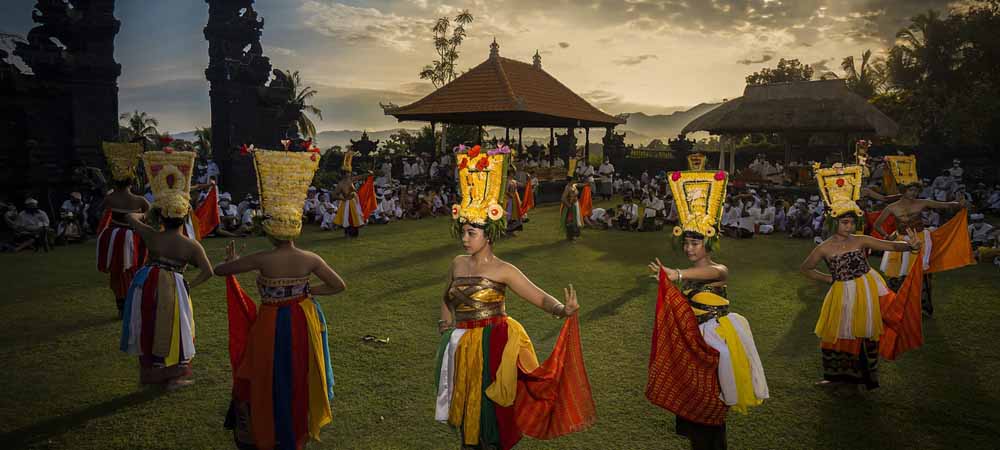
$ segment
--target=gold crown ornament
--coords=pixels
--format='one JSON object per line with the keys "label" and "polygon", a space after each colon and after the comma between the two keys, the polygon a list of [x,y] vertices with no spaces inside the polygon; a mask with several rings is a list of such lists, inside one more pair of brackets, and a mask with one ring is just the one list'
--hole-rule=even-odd
{"label": "gold crown ornament", "polygon": [[863,171],[862,167],[857,165],[845,166],[839,163],[827,168],[821,168],[819,163],[814,163],[813,168],[822,198],[828,208],[828,216],[836,218],[848,213],[854,213],[860,217],[865,215],[856,202],[860,197]]}
{"label": "gold crown ornament", "polygon": [[723,171],[678,171],[670,174],[668,181],[677,206],[679,225],[674,227],[673,232],[674,236],[680,238],[686,232],[693,232],[705,237],[707,243],[718,241],[718,229],[723,211],[723,205],[726,195],[726,190],[728,179],[727,173]]}
{"label": "gold crown ornament", "polygon": [[127,181],[134,178],[142,150],[142,146],[138,143],[102,142],[102,148],[110,170],[112,175],[112,179],[116,181]]}
{"label": "gold crown ornament", "polygon": [[354,149],[348,149],[344,154],[342,162],[342,171],[347,172],[352,172],[352,168],[353,158],[355,155]]}
{"label": "gold crown ornament", "polygon": [[688,155],[687,158],[688,166],[690,171],[700,171],[704,170],[707,161],[707,157],[702,153],[694,153]]}
{"label": "gold crown ornament", "polygon": [[461,198],[460,203],[452,205],[452,216],[454,220],[453,232],[459,233],[462,225],[469,224],[484,229],[488,238],[495,243],[506,230],[506,215],[502,204],[505,194],[505,189],[511,154],[509,147],[503,146],[488,151],[477,145],[468,149],[459,145],[456,156]]}
{"label": "gold crown ornament", "polygon": [[160,216],[168,218],[183,218],[187,216],[190,210],[190,198],[191,180],[196,154],[192,152],[181,152],[170,150],[163,151],[150,151],[141,154],[145,171],[154,199],[152,207],[160,210]]}
{"label": "gold crown ornament", "polygon": [[302,221],[302,209],[315,173],[319,166],[320,155],[315,152],[276,151],[256,149],[253,153],[257,177],[261,208],[264,216],[262,224],[265,232],[276,239],[289,240],[296,238],[301,233]]}
{"label": "gold crown ornament", "polygon": [[920,184],[920,181],[917,175],[916,157],[913,155],[907,155],[903,156],[897,155],[889,155],[885,157],[889,169],[897,185],[904,186]]}

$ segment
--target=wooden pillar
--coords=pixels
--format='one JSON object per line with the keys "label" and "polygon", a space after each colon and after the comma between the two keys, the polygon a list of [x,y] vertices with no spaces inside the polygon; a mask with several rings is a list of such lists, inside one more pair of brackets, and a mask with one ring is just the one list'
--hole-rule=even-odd
{"label": "wooden pillar", "polygon": [[523,148],[522,143],[523,131],[523,127],[519,127],[518,130],[518,138],[517,151],[517,155],[518,157],[522,157],[522,150]]}
{"label": "wooden pillar", "polygon": [[509,131],[510,131],[508,127],[505,127],[505,145],[508,145],[509,147],[509,139],[510,139],[509,135]]}
{"label": "wooden pillar", "polygon": [[584,162],[588,164],[589,164],[589,142],[590,144],[589,137],[589,127],[585,129],[585,141],[584,158]]}
{"label": "wooden pillar", "polygon": [[732,139],[732,145],[730,155],[730,161],[729,168],[730,172],[735,173],[737,168],[736,169],[735,158],[737,150],[737,139]]}
{"label": "wooden pillar", "polygon": [[483,129],[482,125],[477,125],[477,136],[476,138],[477,142],[475,142],[479,145],[482,145],[482,139]]}
{"label": "wooden pillar", "polygon": [[728,135],[724,134],[720,136],[719,145],[719,162],[718,169],[723,172],[726,168],[725,160],[726,156],[726,148],[728,144]]}
{"label": "wooden pillar", "polygon": [[[436,125],[436,123],[432,121],[430,125],[431,127],[431,133],[432,139],[435,135]],[[435,157],[438,157],[438,149],[436,145],[435,148],[434,153]],[[441,148],[442,152],[443,152],[443,148],[444,146],[442,144]],[[407,149],[411,151],[414,149]]]}
{"label": "wooden pillar", "polygon": [[791,145],[789,137],[787,134],[782,134],[782,138],[784,149],[784,167],[788,167],[791,159]]}

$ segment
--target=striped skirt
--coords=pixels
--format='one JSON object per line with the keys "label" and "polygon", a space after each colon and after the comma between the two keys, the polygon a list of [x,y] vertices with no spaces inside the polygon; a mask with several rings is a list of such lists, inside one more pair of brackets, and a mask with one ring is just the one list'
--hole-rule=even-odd
{"label": "striped skirt", "polygon": [[277,303],[262,305],[250,330],[245,356],[237,371],[234,392],[235,435],[238,443],[260,449],[301,449],[308,439],[319,440],[321,428],[332,421],[331,403],[334,381],[328,346],[327,325],[320,305],[309,296]]}
{"label": "striped skirt", "polygon": [[346,228],[352,227],[356,228],[364,226],[366,218],[362,217],[362,210],[359,199],[356,196],[348,200],[339,200],[338,205],[337,212],[334,218],[334,224]]}
{"label": "striped skirt", "polygon": [[135,231],[128,227],[112,223],[99,234],[97,246],[97,268],[101,273],[110,273],[110,286],[117,299],[124,299],[135,273],[144,262],[146,254],[146,250],[141,238]]}
{"label": "striped skirt", "polygon": [[192,304],[182,274],[153,265],[145,265],[137,272],[129,289],[124,308],[120,349],[128,354],[138,356],[140,360],[141,374],[144,383],[161,383],[173,378],[190,374],[189,364],[195,353],[195,327]]}
{"label": "striped skirt", "polygon": [[846,281],[835,281],[828,292],[823,304],[820,317],[814,332],[821,338],[821,347],[824,379],[828,381],[863,384],[870,389],[878,388],[878,351],[879,341],[884,331],[881,310],[882,301],[892,294],[882,277],[874,269],[870,269],[867,273],[855,279]]}
{"label": "striped skirt", "polygon": [[[883,255],[880,266],[880,270],[888,278],[896,278],[905,277],[909,272],[911,265],[917,260],[920,253],[916,252],[899,252],[885,251]],[[932,252],[932,240],[930,230],[924,229],[920,234],[923,240],[922,257],[921,261],[925,270],[929,269],[930,259]]]}

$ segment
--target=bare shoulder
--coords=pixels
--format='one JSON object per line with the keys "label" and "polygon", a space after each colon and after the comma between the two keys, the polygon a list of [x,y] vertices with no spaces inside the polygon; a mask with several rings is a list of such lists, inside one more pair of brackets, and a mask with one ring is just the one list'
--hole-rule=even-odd
{"label": "bare shoulder", "polygon": [[718,263],[714,263],[713,266],[717,271],[719,271],[723,279],[727,279],[729,274],[729,271],[727,266],[723,264]]}

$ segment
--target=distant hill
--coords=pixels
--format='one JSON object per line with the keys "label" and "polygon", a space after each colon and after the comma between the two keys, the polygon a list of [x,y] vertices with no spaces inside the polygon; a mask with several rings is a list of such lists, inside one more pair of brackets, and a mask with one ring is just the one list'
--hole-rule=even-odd
{"label": "distant hill", "polygon": [[[694,119],[720,105],[722,103],[702,103],[687,110],[674,112],[670,114],[647,115],[641,112],[630,113],[626,124],[616,128],[616,132],[626,134],[626,143],[638,146],[644,145],[655,139],[666,140],[677,136],[683,128]],[[326,148],[338,145],[342,147],[348,146],[351,140],[359,140],[364,130],[332,130],[320,132],[316,139],[317,145]],[[394,128],[367,132],[370,139],[384,142],[393,134],[401,130],[405,130],[414,135],[418,134],[422,125],[413,122],[414,128]],[[536,140],[541,144],[547,144],[549,140],[549,129],[525,128],[522,137],[527,145]],[[604,129],[592,129],[590,135],[591,143],[600,143],[604,135]],[[194,130],[170,134],[176,139],[195,140]],[[505,133],[504,128],[490,128],[486,130],[490,135],[502,138]],[[582,146],[584,138],[583,130],[578,130],[578,140]],[[707,133],[696,133],[691,138],[707,137]],[[511,138],[516,140],[516,130],[511,130]],[[565,129],[557,129],[556,133],[565,133]]]}

